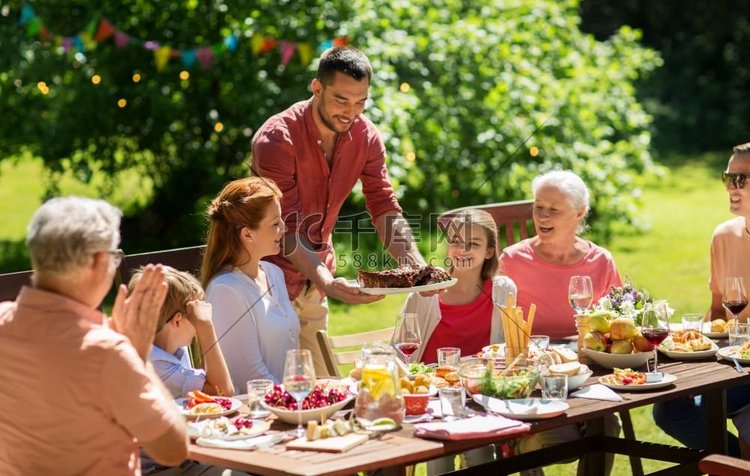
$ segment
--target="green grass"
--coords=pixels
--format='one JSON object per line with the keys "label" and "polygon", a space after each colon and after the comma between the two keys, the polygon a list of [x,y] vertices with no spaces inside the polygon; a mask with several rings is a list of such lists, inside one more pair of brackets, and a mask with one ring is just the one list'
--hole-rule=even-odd
{"label": "green grass", "polygon": [[[710,295],[707,288],[710,239],[714,226],[730,217],[726,193],[717,174],[725,166],[726,155],[709,155],[691,158],[674,157],[666,164],[671,172],[668,177],[644,189],[642,215],[652,228],[641,235],[617,238],[606,245],[612,252],[622,274],[629,276],[636,286],[647,289],[653,297],[667,299],[676,310],[676,316],[690,312],[703,312],[709,307]],[[15,243],[21,244],[29,218],[42,201],[42,186],[47,179],[39,160],[23,160],[16,163],[7,160],[0,162],[0,216],[4,217],[0,231],[0,246]],[[351,306],[331,302],[330,332],[335,335],[351,333],[391,326],[400,311],[405,296],[396,295],[367,306]],[[653,424],[650,406],[631,411],[638,438],[642,440],[676,444]],[[116,195],[104,197],[121,206],[127,206],[135,200],[142,200],[145,195],[138,173],[132,172],[120,177]],[[59,179],[63,193],[75,193],[88,196],[99,196],[100,181],[93,185],[82,184],[68,174]],[[546,474],[556,476],[575,474],[576,463],[546,468]],[[630,475],[630,467],[626,458],[617,456],[614,475]],[[646,473],[669,465],[644,461]],[[4,248],[0,250],[3,262],[7,262],[9,253]],[[421,464],[417,474],[425,474]]]}

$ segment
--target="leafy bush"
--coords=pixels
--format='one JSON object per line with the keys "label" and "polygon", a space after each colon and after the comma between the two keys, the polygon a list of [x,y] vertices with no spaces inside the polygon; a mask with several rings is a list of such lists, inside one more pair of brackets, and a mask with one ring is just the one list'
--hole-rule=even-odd
{"label": "leafy bush", "polygon": [[615,231],[638,223],[636,206],[640,191],[640,175],[659,171],[649,156],[650,118],[635,98],[635,83],[659,64],[657,53],[639,46],[639,32],[625,27],[604,43],[579,30],[578,2],[552,0],[497,2],[490,0],[459,2],[448,0],[411,0],[373,4],[361,1],[353,10],[361,13],[348,22],[356,42],[372,59],[376,75],[372,89],[373,105],[367,112],[385,135],[391,160],[388,168],[403,193],[401,204],[411,212],[441,211],[458,206],[530,197],[530,180],[539,173],[554,168],[569,168],[580,174],[592,191],[591,232],[596,239],[606,239]]}

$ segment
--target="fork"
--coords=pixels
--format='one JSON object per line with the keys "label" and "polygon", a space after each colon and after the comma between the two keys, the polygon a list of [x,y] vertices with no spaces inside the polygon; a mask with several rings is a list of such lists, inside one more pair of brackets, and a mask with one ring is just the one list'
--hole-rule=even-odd
{"label": "fork", "polygon": [[744,373],[744,369],[739,363],[736,358],[732,356],[731,359],[733,362],[738,373]]}

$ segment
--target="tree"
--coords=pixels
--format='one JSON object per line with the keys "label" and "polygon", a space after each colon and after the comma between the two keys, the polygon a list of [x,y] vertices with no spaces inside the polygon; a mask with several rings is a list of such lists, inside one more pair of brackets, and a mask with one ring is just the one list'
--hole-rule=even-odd
{"label": "tree", "polygon": [[[203,235],[203,208],[227,180],[248,174],[249,138],[266,118],[307,96],[314,66],[295,60],[283,66],[277,48],[266,54],[253,53],[252,35],[317,44],[343,34],[369,55],[375,70],[369,115],[384,133],[391,159],[388,165],[407,211],[425,214],[460,205],[527,197],[531,177],[553,167],[570,168],[582,175],[593,191],[592,229],[595,237],[606,237],[620,223],[634,223],[639,174],[653,168],[648,149],[650,120],[635,98],[634,84],[658,64],[656,53],[638,46],[638,32],[626,27],[603,43],[579,31],[578,1],[398,0],[392,2],[338,1],[219,0],[215,2],[147,0],[96,2],[50,0],[30,5],[49,31],[61,36],[75,35],[104,17],[131,37],[157,41],[179,50],[210,46],[217,56],[209,69],[187,68],[174,58],[160,72],[154,64],[154,53],[140,44],[117,48],[110,37],[80,52],[75,48],[63,55],[59,46],[42,43],[39,32],[24,38],[15,13],[2,18],[0,64],[0,110],[13,120],[0,123],[0,152],[3,158],[24,152],[42,157],[50,171],[73,170],[83,179],[135,167],[152,192],[147,203],[134,203],[128,208],[124,236],[128,251],[198,243]],[[239,36],[236,51],[230,51],[226,40],[233,32]],[[361,210],[361,197],[354,195],[350,209]]]}
{"label": "tree", "polygon": [[492,0],[461,2],[450,0],[412,0],[391,2],[366,9],[363,1],[354,9],[360,13],[349,22],[356,44],[365,45],[375,68],[373,106],[367,111],[386,137],[391,160],[389,168],[403,190],[402,205],[412,211],[440,211],[457,206],[530,197],[530,178],[550,168],[569,168],[581,175],[592,191],[591,236],[605,239],[616,230],[638,222],[636,209],[641,173],[658,171],[649,155],[650,119],[636,99],[635,84],[660,63],[656,53],[638,45],[639,32],[625,26],[603,43],[581,32],[577,1],[550,0],[497,2]]}
{"label": "tree", "polygon": [[[72,170],[85,182],[95,174],[113,175],[126,167],[140,170],[144,186],[153,190],[147,204],[133,204],[124,223],[124,236],[128,251],[198,243],[203,236],[203,211],[206,200],[214,196],[226,181],[250,174],[246,163],[251,135],[266,118],[307,95],[310,73],[297,56],[284,67],[276,47],[265,54],[253,53],[250,39],[254,33],[271,39],[310,43],[314,47],[337,34],[335,20],[347,12],[345,3],[258,0],[251,2],[233,0],[210,2],[149,0],[92,2],[52,0],[31,4],[36,17],[48,31],[62,37],[73,37],[103,17],[132,38],[130,45],[117,49],[112,36],[81,51],[74,47],[65,55],[60,46],[42,43],[43,34],[24,37],[23,30],[12,24],[18,20],[20,9],[3,19],[0,41],[4,46],[0,59],[0,108],[7,119],[0,124],[0,157],[26,152],[41,157],[50,171]],[[154,53],[134,40],[151,40],[183,50],[199,47],[213,47],[215,59],[209,69],[187,68],[174,58],[160,72],[155,66]],[[236,51],[229,51],[226,39],[233,33],[238,34]]]}

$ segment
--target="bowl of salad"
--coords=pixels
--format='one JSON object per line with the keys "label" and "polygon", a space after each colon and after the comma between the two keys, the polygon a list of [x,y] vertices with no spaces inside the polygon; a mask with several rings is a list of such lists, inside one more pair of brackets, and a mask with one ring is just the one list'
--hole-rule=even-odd
{"label": "bowl of salad", "polygon": [[300,421],[303,425],[312,420],[323,421],[348,404],[356,396],[351,393],[334,388],[328,388],[323,384],[318,384],[303,402],[301,411],[297,410],[297,401],[280,385],[275,385],[271,391],[266,394],[261,402],[262,406],[277,416],[283,422],[295,425]]}
{"label": "bowl of salad", "polygon": [[464,362],[459,371],[459,374],[464,388],[469,396],[480,394],[501,399],[509,399],[526,398],[531,394],[536,386],[539,375],[538,370],[534,367],[517,366],[509,369],[503,368],[496,368],[480,359]]}

